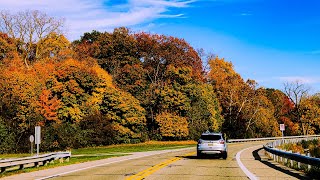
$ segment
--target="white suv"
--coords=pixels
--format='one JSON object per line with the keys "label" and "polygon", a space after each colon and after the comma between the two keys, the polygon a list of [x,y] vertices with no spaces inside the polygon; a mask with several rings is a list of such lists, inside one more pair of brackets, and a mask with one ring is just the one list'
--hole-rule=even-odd
{"label": "white suv", "polygon": [[202,133],[197,145],[197,156],[202,158],[203,154],[218,154],[224,159],[228,158],[227,157],[227,146],[225,141],[221,133],[217,133],[205,132],[206,133]]}

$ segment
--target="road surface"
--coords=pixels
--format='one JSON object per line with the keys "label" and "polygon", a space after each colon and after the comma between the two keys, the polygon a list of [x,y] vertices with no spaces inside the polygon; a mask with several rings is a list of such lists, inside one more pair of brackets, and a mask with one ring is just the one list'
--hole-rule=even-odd
{"label": "road surface", "polygon": [[[187,180],[226,179],[248,179],[248,174],[244,173],[244,168],[253,175],[251,178],[262,179],[307,179],[303,174],[279,165],[268,160],[261,148],[266,142],[248,142],[246,143],[240,143],[228,144],[228,158],[225,160],[215,157],[208,157],[200,159],[196,157],[196,147],[182,150],[172,150],[141,153],[136,153],[132,155],[73,165],[24,174],[8,177],[3,179],[60,179],[75,180],[88,179],[93,180],[97,179],[126,180],[144,179],[151,180],[171,180],[182,179]],[[237,162],[237,152],[239,157]]]}

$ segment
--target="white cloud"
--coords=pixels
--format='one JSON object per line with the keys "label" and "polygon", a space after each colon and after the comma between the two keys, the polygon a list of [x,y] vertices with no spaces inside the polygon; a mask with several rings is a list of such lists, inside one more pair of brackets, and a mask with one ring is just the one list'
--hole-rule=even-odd
{"label": "white cloud", "polygon": [[183,17],[183,14],[172,14],[168,12],[173,8],[184,8],[189,7],[191,3],[195,2],[197,0],[128,0],[122,4],[113,5],[112,0],[66,0],[62,1],[52,0],[14,0],[10,1],[6,0],[0,0],[1,10],[9,10],[12,12],[16,12],[26,10],[39,10],[47,13],[52,16],[65,18],[68,31],[68,37],[72,40],[79,38],[81,34],[92,30],[109,31],[116,27],[123,26],[129,26],[140,25],[145,23],[149,23],[158,18],[172,18]]}

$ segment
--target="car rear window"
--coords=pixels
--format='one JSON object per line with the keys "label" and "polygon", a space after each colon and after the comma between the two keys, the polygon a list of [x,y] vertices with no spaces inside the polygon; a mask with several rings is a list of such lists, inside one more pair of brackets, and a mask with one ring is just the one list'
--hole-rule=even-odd
{"label": "car rear window", "polygon": [[220,140],[221,138],[221,136],[219,135],[201,135],[201,139],[204,140]]}

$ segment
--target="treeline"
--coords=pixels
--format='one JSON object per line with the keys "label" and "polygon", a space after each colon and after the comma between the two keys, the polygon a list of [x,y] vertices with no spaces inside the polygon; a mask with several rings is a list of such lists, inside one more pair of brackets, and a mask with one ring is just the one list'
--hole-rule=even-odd
{"label": "treeline", "polygon": [[[37,124],[42,127],[42,149],[48,151],[123,143],[135,143],[150,140],[172,140],[197,139],[203,131],[222,131],[229,138],[280,136],[279,123],[286,123],[286,135],[297,135],[303,133],[318,133],[319,129],[318,111],[320,102],[318,96],[309,97],[306,92],[300,84],[287,84],[285,93],[279,90],[260,88],[254,80],[244,81],[239,74],[235,72],[231,63],[215,56],[208,57],[209,71],[203,68],[204,63],[198,52],[184,40],[174,37],[142,32],[134,33],[125,27],[117,28],[112,32],[102,32],[94,31],[86,33],[78,40],[70,43],[61,32],[63,22],[38,11],[28,11],[17,14],[1,11],[0,28],[0,112],[0,152],[26,152],[29,148],[29,136],[34,133],[34,128]],[[302,95],[295,100],[295,94]],[[25,24],[24,28],[19,28],[21,24]]]}

